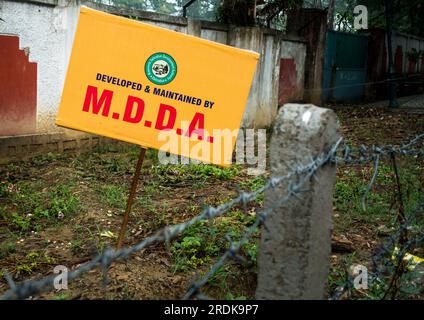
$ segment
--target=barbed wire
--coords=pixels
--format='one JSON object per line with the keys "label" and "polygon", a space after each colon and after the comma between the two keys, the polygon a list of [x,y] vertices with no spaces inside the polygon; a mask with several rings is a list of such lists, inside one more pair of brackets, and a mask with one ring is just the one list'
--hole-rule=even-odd
{"label": "barbed wire", "polygon": [[[418,234],[407,241],[397,251],[395,250],[399,243],[399,238],[405,229],[406,231],[415,219],[416,220],[420,214],[424,216],[424,201],[415,207],[413,211],[408,217],[403,224],[398,227],[394,234],[388,236],[387,241],[378,247],[375,254],[368,257],[372,262],[374,268],[373,272],[369,273],[368,276],[370,285],[376,282],[380,282],[389,269],[399,266],[404,258],[407,251],[411,249],[414,244],[418,244],[424,240],[424,231],[418,232]],[[343,285],[336,288],[331,296],[332,301],[340,299],[344,292],[354,289],[353,277],[352,276],[348,277]],[[388,255],[387,259],[383,258]]]}
{"label": "barbed wire", "polygon": [[[68,273],[68,283],[91,270],[101,267],[105,276],[108,268],[114,261],[126,259],[137,252],[155,243],[162,242],[168,247],[171,240],[192,226],[201,221],[213,219],[223,215],[236,205],[240,205],[246,209],[246,205],[268,190],[273,189],[287,181],[287,192],[268,208],[256,214],[255,223],[246,229],[239,241],[233,241],[229,238],[229,247],[204,276],[192,283],[185,294],[184,299],[195,297],[199,299],[208,298],[199,291],[228,259],[243,259],[238,253],[244,244],[250,240],[253,235],[263,224],[266,219],[273,210],[294,197],[299,198],[302,193],[304,185],[311,179],[317,179],[315,174],[320,168],[329,163],[334,165],[345,164],[358,164],[374,160],[374,173],[369,185],[365,194],[369,193],[375,180],[378,164],[381,157],[397,155],[409,155],[419,159],[424,156],[423,148],[412,148],[424,139],[424,132],[406,143],[399,146],[389,145],[381,147],[376,146],[368,147],[362,145],[357,148],[352,148],[345,144],[341,138],[333,144],[329,150],[304,164],[298,164],[296,168],[292,168],[286,175],[278,177],[270,177],[263,186],[252,192],[241,191],[238,196],[221,205],[205,207],[200,214],[185,222],[165,227],[133,246],[117,250],[108,248],[88,262],[81,265]],[[26,280],[18,284],[15,283],[10,275],[6,273],[5,277],[10,289],[1,296],[0,300],[24,299],[53,289],[56,276],[52,275],[38,280]],[[297,182],[292,181],[295,177]],[[403,250],[399,250],[400,255]]]}
{"label": "barbed wire", "polygon": [[[217,272],[226,261],[230,258],[237,258],[237,254],[240,250],[243,244],[247,243],[252,236],[264,222],[272,211],[290,200],[292,196],[298,197],[307,181],[309,181],[311,177],[313,177],[317,170],[331,160],[342,140],[340,138],[339,141],[334,144],[328,153],[320,156],[305,167],[302,166],[299,171],[304,174],[303,175],[299,183],[289,183],[287,187],[288,193],[284,196],[279,198],[273,205],[259,213],[257,213],[257,218],[254,224],[247,229],[241,239],[236,242],[230,242],[230,247],[213,266],[206,275],[199,280],[192,284],[183,299],[190,299],[194,294],[198,293],[200,288],[207,283],[208,279]],[[270,187],[274,189],[280,184],[281,180],[277,179],[275,182],[270,184]],[[295,170],[291,172],[297,172]]]}
{"label": "barbed wire", "polygon": [[[332,153],[328,153],[325,157],[319,157],[306,166],[301,166],[284,176],[271,178],[264,186],[253,192],[241,192],[239,196],[227,202],[216,207],[209,206],[204,209],[202,213],[186,222],[163,228],[154,234],[134,246],[118,250],[109,248],[89,262],[82,265],[69,273],[68,274],[68,281],[70,282],[82,274],[100,266],[104,269],[107,269],[113,261],[123,259],[128,257],[132,254],[156,242],[164,242],[167,244],[175,237],[193,225],[201,221],[218,217],[226,212],[237,204],[245,204],[255,199],[269,188],[274,187],[291,178],[309,172],[314,172],[325,163],[322,158],[329,160],[336,150],[333,146]],[[11,289],[0,299],[23,299],[33,295],[47,290],[53,288],[54,275],[40,280],[34,280],[24,281],[18,285],[15,284],[10,276],[6,275],[7,281]],[[340,139],[337,144],[338,146],[342,140]],[[295,187],[291,192],[295,192]]]}
{"label": "barbed wire", "polygon": [[[338,156],[327,158],[324,157],[324,161],[316,162],[321,165],[325,164],[330,160],[338,164],[342,163],[349,164],[360,163],[370,161],[374,161],[374,173],[365,193],[363,197],[363,207],[365,211],[365,202],[367,194],[370,192],[376,178],[378,171],[378,166],[380,157],[385,156],[392,156],[397,154],[402,155],[413,155],[417,157],[422,157],[424,152],[419,149],[407,149],[417,144],[424,139],[424,133],[418,135],[407,143],[403,144],[399,147],[391,145],[383,147],[372,146],[371,149],[363,145],[356,149],[352,149],[344,143],[341,151],[343,157]],[[188,299],[195,295],[203,299],[206,297],[198,290],[207,283],[209,278],[212,276],[222,267],[226,260],[233,258],[240,259],[237,255],[241,248],[265,221],[267,217],[273,210],[289,200],[292,196],[296,196],[296,190],[299,191],[306,181],[310,179],[319,167],[319,165],[315,170],[311,170],[295,187],[288,185],[288,195],[283,197],[266,210],[259,214],[259,218],[252,226],[248,228],[241,240],[235,243],[231,242],[230,247],[213,266],[206,275],[199,280],[192,284],[183,299]],[[398,255],[403,257],[412,242],[410,241],[400,250]],[[340,141],[335,144],[327,155],[335,155],[337,151],[337,147],[340,145]]]}
{"label": "barbed wire", "polygon": [[375,145],[368,147],[364,145],[360,145],[358,148],[353,148],[344,143],[341,148],[340,152],[343,156],[336,156],[333,160],[337,164],[341,163],[350,164],[358,164],[366,162],[375,161],[375,159],[385,156],[399,155],[404,156],[406,155],[411,156],[418,158],[424,157],[424,148],[411,148],[424,140],[424,133],[421,133],[406,143],[402,144],[399,146],[392,145],[380,146],[375,146]]}
{"label": "barbed wire", "polygon": [[[393,158],[397,155],[402,156],[412,156],[417,159],[424,158],[424,148],[411,148],[424,140],[424,133],[421,133],[406,143],[399,146],[389,145],[382,147],[375,146],[369,147],[362,145],[355,152],[347,145],[343,145],[343,157],[334,159],[336,162],[340,160],[348,164],[360,164],[364,162],[373,162],[373,173],[366,190],[362,198],[362,209],[366,211],[366,200],[378,175],[380,159],[385,156]],[[373,263],[375,270],[369,276],[370,282],[381,282],[381,280],[390,268],[397,268],[402,262],[408,250],[415,244],[422,242],[424,239],[424,232],[420,232],[414,237],[402,244],[400,240],[402,235],[410,226],[412,222],[424,209],[424,201],[415,208],[412,214],[402,223],[394,234],[388,236],[389,240],[378,248],[378,253],[370,257]],[[344,285],[335,289],[331,299],[339,299],[345,291],[350,290],[354,287],[352,276],[349,276]],[[391,256],[383,263],[378,263],[384,260],[385,255]],[[400,246],[397,253],[395,253],[396,246]]]}

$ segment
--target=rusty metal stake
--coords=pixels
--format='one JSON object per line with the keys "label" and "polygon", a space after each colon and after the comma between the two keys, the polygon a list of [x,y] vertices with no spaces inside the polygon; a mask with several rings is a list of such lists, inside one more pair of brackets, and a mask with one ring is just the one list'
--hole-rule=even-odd
{"label": "rusty metal stake", "polygon": [[137,163],[136,168],[131,185],[130,193],[127,202],[127,204],[123,219],[116,247],[118,249],[120,249],[124,241],[126,230],[131,209],[136,192],[141,169],[143,162],[145,156],[146,150],[145,148],[141,147],[139,157]]}
{"label": "rusty metal stake", "polygon": [[406,225],[406,219],[402,192],[400,179],[395,155],[392,152],[391,156],[392,164],[394,171],[395,176],[395,180],[397,187],[397,195],[399,203],[399,207],[397,215],[397,219],[401,229],[401,233],[399,237],[399,245],[403,245],[407,242],[408,238],[408,231],[406,227],[404,228],[405,223]]}

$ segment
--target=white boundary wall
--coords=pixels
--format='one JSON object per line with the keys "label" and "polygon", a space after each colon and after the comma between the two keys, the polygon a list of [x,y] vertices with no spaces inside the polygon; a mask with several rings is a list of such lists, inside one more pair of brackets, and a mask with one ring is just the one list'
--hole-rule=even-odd
{"label": "white boundary wall", "polygon": [[[37,62],[38,66],[38,96],[37,100],[38,128],[39,132],[48,131],[57,131],[53,120],[56,114],[60,100],[79,12],[80,0],[44,0],[22,1],[2,0],[0,4],[0,17],[5,21],[0,21],[0,33],[14,34],[20,36],[20,48],[28,47],[30,51],[30,61]],[[252,86],[242,125],[246,127],[265,127],[271,125],[276,115],[278,107],[279,69],[280,58],[292,57],[296,62],[301,95],[303,95],[304,67],[304,57],[306,53],[306,44],[302,40],[288,37],[274,30],[258,28],[239,28],[203,21],[196,21],[180,17],[170,16],[136,10],[111,7],[87,2],[83,3],[99,10],[119,15],[136,17],[140,21],[153,24],[179,32],[188,33],[210,40],[259,52],[261,56]],[[301,100],[302,96],[297,96],[295,100]]]}

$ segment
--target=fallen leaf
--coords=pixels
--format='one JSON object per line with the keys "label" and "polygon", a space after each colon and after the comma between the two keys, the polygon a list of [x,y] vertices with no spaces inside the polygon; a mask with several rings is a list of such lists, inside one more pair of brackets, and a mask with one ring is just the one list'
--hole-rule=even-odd
{"label": "fallen leaf", "polygon": [[100,233],[101,238],[102,237],[114,238],[118,237],[112,232],[110,231],[104,231]]}

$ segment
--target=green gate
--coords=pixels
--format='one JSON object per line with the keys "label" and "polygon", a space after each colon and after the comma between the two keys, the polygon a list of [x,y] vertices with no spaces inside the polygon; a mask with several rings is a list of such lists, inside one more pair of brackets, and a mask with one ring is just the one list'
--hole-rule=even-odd
{"label": "green gate", "polygon": [[354,102],[362,99],[364,92],[364,88],[366,80],[367,67],[368,45],[369,37],[366,35],[353,34],[329,30],[327,33],[326,48],[324,65],[323,94],[325,101],[340,102]]}

